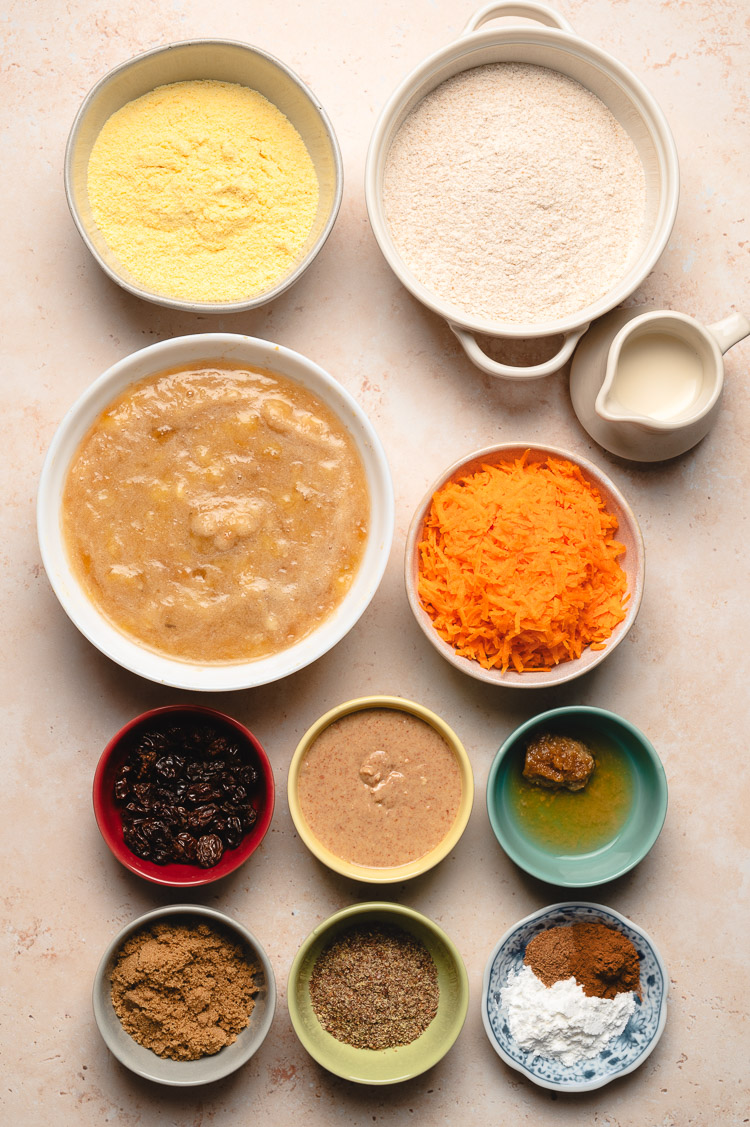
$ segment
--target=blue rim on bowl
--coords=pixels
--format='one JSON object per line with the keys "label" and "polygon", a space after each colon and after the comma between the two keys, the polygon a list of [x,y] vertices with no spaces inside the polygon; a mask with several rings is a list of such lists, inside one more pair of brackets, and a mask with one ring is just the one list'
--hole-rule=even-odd
{"label": "blue rim on bowl", "polygon": [[[569,706],[548,711],[533,717],[515,730],[501,746],[490,769],[487,786],[487,811],[493,831],[499,843],[510,858],[531,876],[562,887],[579,888],[595,886],[617,878],[628,872],[644,858],[657,840],[665,820],[668,800],[667,783],[663,766],[652,744],[639,729],[617,714],[591,706]],[[627,759],[632,780],[632,796],[624,823],[607,842],[586,852],[564,854],[545,847],[530,837],[512,804],[509,785],[513,770],[518,770],[530,734],[547,729],[553,731],[561,729],[567,734],[578,735],[585,743],[587,733],[601,734]]]}
{"label": "blue rim on bowl", "polygon": [[[611,908],[589,902],[561,902],[535,912],[516,923],[500,939],[489,958],[484,972],[482,998],[482,1020],[491,1045],[505,1063],[541,1087],[564,1092],[583,1092],[593,1090],[633,1071],[641,1065],[656,1047],[666,1024],[669,979],[662,959],[653,941],[643,929]],[[520,971],[528,942],[541,931],[586,920],[598,920],[620,931],[633,943],[639,955],[642,995],[624,1030],[599,1055],[568,1066],[522,1049],[512,1037],[501,1003],[500,993],[511,971]]]}

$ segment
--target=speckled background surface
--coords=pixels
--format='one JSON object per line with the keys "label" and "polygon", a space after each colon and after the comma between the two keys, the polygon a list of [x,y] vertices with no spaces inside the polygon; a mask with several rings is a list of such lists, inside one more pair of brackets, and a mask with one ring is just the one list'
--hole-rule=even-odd
{"label": "speckled background surface", "polygon": [[[380,256],[367,222],[362,183],[367,143],[378,111],[407,70],[458,34],[475,7],[467,0],[309,2],[250,5],[231,0],[14,1],[0,15],[3,44],[3,361],[3,707],[2,1068],[0,1111],[8,1124],[236,1125],[247,1123],[501,1123],[732,1127],[749,1120],[743,1028],[748,992],[747,641],[748,629],[747,503],[750,438],[749,341],[729,353],[723,412],[712,434],[695,450],[670,464],[639,468],[603,453],[580,428],[570,406],[566,372],[522,387],[493,381],[470,367],[446,326],[404,292]],[[245,721],[263,741],[274,765],[279,797],[273,826],[261,850],[234,876],[196,898],[243,919],[265,945],[277,973],[281,1001],[267,1043],[240,1074],[205,1090],[180,1093],[139,1081],[108,1056],[93,1021],[89,992],[100,954],[121,925],[150,908],[179,898],[132,877],[111,858],[98,833],[91,809],[91,782],[100,750],[121,724],[146,708],[187,698],[127,674],[94,651],[67,620],[46,582],[34,531],[34,497],[45,448],[68,405],[109,364],[153,340],[210,329],[253,333],[302,351],[334,374],[364,405],[384,441],[395,479],[398,520],[390,562],[381,590],[352,634],[312,667],[270,688],[204,699]],[[61,179],[67,130],[84,94],[107,69],[149,46],[200,35],[245,39],[281,57],[311,85],[332,117],[345,157],[346,189],[341,215],[326,248],[299,285],[268,309],[227,319],[188,317],[141,303],[108,282],[87,254],[67,212]],[[521,874],[503,855],[490,831],[482,796],[492,756],[508,732],[537,710],[576,701],[612,708],[646,731],[664,760],[671,804],[661,839],[637,870],[593,896],[643,925],[659,945],[672,977],[667,1031],[653,1056],[633,1075],[589,1096],[565,1098],[537,1089],[499,1062],[481,1027],[479,997],[484,963],[503,930],[522,915],[565,896]],[[291,1028],[285,1003],[286,974],[299,944],[320,919],[369,892],[330,873],[313,861],[293,832],[284,795],[288,762],[301,733],[326,709],[350,697],[379,690],[409,696],[440,712],[464,740],[473,761],[478,792],[469,828],[453,854],[429,875],[388,893],[435,918],[456,942],[468,966],[473,997],[467,1023],[453,1051],[427,1075],[394,1089],[369,1091],[335,1080],[306,1057]],[[647,582],[640,617],[624,645],[593,674],[555,692],[498,692],[453,672],[427,644],[410,617],[402,582],[403,544],[412,509],[441,468],[474,448],[495,441],[546,441],[594,459],[625,492],[641,523],[647,550]],[[750,12],[746,0],[562,0],[562,9],[580,34],[617,56],[647,83],[671,122],[680,155],[683,194],[668,250],[632,302],[676,308],[711,323],[736,308],[750,314],[748,257]]]}

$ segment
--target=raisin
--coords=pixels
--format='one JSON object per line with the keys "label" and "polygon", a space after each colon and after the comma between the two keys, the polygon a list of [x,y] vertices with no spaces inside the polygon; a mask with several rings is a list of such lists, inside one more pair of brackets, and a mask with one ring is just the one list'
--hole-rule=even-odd
{"label": "raisin", "polygon": [[236,847],[239,843],[243,835],[243,827],[241,821],[236,815],[232,815],[227,820],[226,828],[224,837],[227,847],[232,848]]}
{"label": "raisin", "polygon": [[209,834],[199,837],[197,845],[197,860],[199,865],[204,868],[211,867],[219,861],[223,853],[223,845],[220,838],[215,834]]}
{"label": "raisin", "polygon": [[184,760],[178,756],[171,754],[163,757],[156,762],[155,769],[157,774],[166,779],[173,779],[182,772],[184,765]]}

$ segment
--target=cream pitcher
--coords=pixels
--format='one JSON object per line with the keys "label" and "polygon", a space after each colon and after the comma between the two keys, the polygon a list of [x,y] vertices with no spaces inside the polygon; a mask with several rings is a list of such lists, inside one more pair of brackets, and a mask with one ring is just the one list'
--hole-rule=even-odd
{"label": "cream pitcher", "polygon": [[608,352],[605,377],[594,404],[597,416],[613,425],[635,427],[656,434],[672,433],[683,430],[706,431],[710,425],[722,391],[724,376],[723,353],[750,334],[750,322],[742,313],[734,313],[717,323],[706,327],[690,316],[666,310],[643,313],[628,321],[615,335]]}

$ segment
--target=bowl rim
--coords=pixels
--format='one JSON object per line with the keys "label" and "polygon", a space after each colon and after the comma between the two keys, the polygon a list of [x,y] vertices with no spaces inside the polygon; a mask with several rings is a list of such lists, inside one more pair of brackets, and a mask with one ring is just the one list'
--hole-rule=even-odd
{"label": "bowl rim", "polygon": [[[156,1083],[171,1087],[193,1087],[213,1082],[229,1075],[244,1065],[260,1048],[270,1029],[276,1009],[277,995],[274,971],[267,953],[255,935],[236,919],[215,909],[199,904],[179,903],[152,909],[124,926],[108,944],[97,967],[92,985],[92,1006],[97,1027],[107,1047],[120,1063],[137,1075]],[[107,1007],[104,996],[109,997],[106,981],[111,961],[116,952],[131,935],[154,923],[177,915],[182,916],[196,916],[215,923],[236,934],[257,960],[264,975],[267,993],[263,1014],[254,1038],[240,1058],[216,1069],[216,1074],[210,1077],[184,1080],[169,1079],[155,1075],[136,1065],[109,1034],[105,1014]],[[217,1061],[219,1054],[214,1054],[213,1059]]]}
{"label": "bowl rim", "polygon": [[[486,786],[486,805],[489,822],[497,842],[509,858],[521,869],[535,878],[558,887],[574,889],[591,888],[608,883],[628,873],[646,857],[656,842],[663,828],[668,808],[668,785],[664,766],[653,744],[637,726],[618,714],[599,707],[584,705],[567,705],[536,714],[514,729],[503,742],[491,764]],[[555,878],[551,879],[549,873],[525,859],[507,839],[497,806],[497,781],[501,767],[522,736],[539,725],[576,715],[602,719],[621,727],[637,741],[654,771],[659,813],[648,834],[640,843],[632,858],[605,877],[587,881]]]}
{"label": "bowl rim", "polygon": [[[374,694],[347,701],[329,710],[309,727],[297,745],[289,766],[287,788],[289,811],[295,828],[301,840],[317,860],[332,870],[350,879],[370,884],[386,884],[399,883],[424,874],[442,861],[455,847],[465,831],[473,807],[474,781],[470,759],[463,744],[451,727],[439,716],[424,705],[394,695]],[[335,721],[355,712],[381,708],[404,712],[424,721],[440,735],[451,750],[458,764],[461,781],[461,796],[457,813],[451,828],[442,840],[425,855],[405,864],[382,867],[368,866],[346,861],[327,848],[313,833],[302,811],[298,793],[299,774],[304,758],[320,734]]]}
{"label": "bowl rim", "polygon": [[[506,442],[483,447],[458,459],[437,477],[415,508],[406,536],[404,558],[404,578],[407,597],[413,616],[426,638],[442,657],[460,671],[478,680],[500,687],[518,689],[544,689],[563,684],[585,674],[598,665],[620,645],[633,625],[641,605],[645,576],[645,549],[641,530],[632,508],[608,474],[586,458],[561,448],[536,442]],[[624,515],[635,545],[632,583],[628,584],[628,599],[625,618],[617,626],[601,650],[593,651],[587,646],[579,658],[560,663],[545,673],[486,670],[476,661],[458,655],[449,644],[439,636],[419,598],[415,577],[418,573],[417,550],[425,519],[435,492],[462,472],[471,472],[471,464],[485,461],[504,462],[525,452],[541,461],[550,456],[569,461],[580,468],[589,481],[600,491],[604,488],[612,497]]]}
{"label": "bowl rim", "polygon": [[[205,706],[186,703],[163,706],[148,710],[129,721],[109,740],[98,761],[93,780],[92,795],[94,814],[101,836],[112,854],[126,869],[150,883],[167,887],[186,889],[202,886],[222,879],[237,871],[261,845],[271,824],[275,806],[275,784],[272,766],[268,756],[258,738],[243,724],[227,714]],[[234,850],[227,852],[235,854],[230,865],[218,874],[215,867],[204,869],[196,865],[188,864],[178,866],[185,870],[185,878],[172,877],[166,873],[176,867],[176,862],[164,867],[145,861],[132,852],[124,842],[113,836],[109,829],[106,812],[117,810],[112,797],[106,794],[105,780],[112,761],[127,738],[136,729],[162,717],[184,713],[218,721],[233,728],[251,747],[261,774],[265,797],[253,827]]]}
{"label": "bowl rim", "polygon": [[[113,282],[140,299],[165,307],[191,313],[228,314],[251,311],[276,299],[294,284],[313,262],[329,237],[339,212],[343,196],[344,167],[340,146],[331,121],[320,101],[292,68],[268,51],[242,41],[220,37],[196,37],[175,41],[140,52],[116,65],[99,78],[85,96],[75,116],[67,140],[64,159],[64,188],[69,209],[75,225],[87,249],[99,266]],[[252,298],[226,302],[203,302],[162,295],[130,281],[115,271],[102,257],[90,236],[77,207],[73,187],[73,168],[76,145],[86,114],[97,97],[110,83],[133,65],[165,53],[194,47],[208,48],[217,47],[234,49],[257,56],[272,64],[293,84],[308,101],[319,117],[330,146],[334,175],[333,197],[330,212],[317,238],[294,269],[271,289]]]}
{"label": "bowl rim", "polygon": [[[353,1082],[370,1086],[383,1086],[408,1080],[422,1074],[441,1060],[454,1045],[464,1025],[468,1011],[470,992],[468,973],[458,948],[441,927],[427,916],[412,908],[394,902],[382,901],[368,901],[354,904],[339,910],[319,923],[301,944],[292,962],[287,979],[287,1005],[292,1026],[302,1046],[317,1063],[333,1074]],[[400,920],[409,920],[432,935],[444,948],[456,972],[458,1005],[448,1038],[417,1068],[394,1079],[369,1079],[355,1075],[343,1067],[334,1067],[316,1051],[315,1043],[309,1038],[302,1022],[297,999],[297,992],[302,964],[313,946],[331,933],[341,931],[346,921],[355,921],[364,914],[382,917],[383,922],[398,925]],[[360,1049],[361,1054],[375,1055],[372,1050]],[[386,1049],[379,1052],[392,1053],[398,1049]]]}
{"label": "bowl rim", "polygon": [[[387,263],[403,286],[421,303],[452,325],[483,335],[517,338],[534,338],[567,333],[590,323],[618,305],[634,292],[652,270],[666,247],[676,219],[679,197],[679,160],[675,141],[665,115],[649,90],[633,72],[616,58],[579,34],[554,27],[537,25],[481,28],[458,36],[425,58],[403,78],[386,102],[377,118],[368,149],[365,170],[365,198],[368,215],[375,239]],[[533,323],[494,322],[475,317],[439,298],[413,275],[392,242],[383,205],[380,165],[387,157],[385,146],[390,130],[408,102],[417,95],[420,102],[435,86],[429,84],[436,71],[445,64],[462,59],[461,73],[481,64],[470,61],[484,49],[507,44],[552,46],[586,62],[604,74],[624,91],[653,140],[662,176],[663,197],[654,220],[649,241],[624,277],[600,299],[559,320]]]}
{"label": "bowl rim", "polygon": [[[491,1045],[506,1064],[521,1073],[538,1086],[561,1092],[582,1092],[595,1090],[634,1071],[650,1056],[661,1038],[666,1022],[670,979],[658,948],[647,932],[628,917],[608,906],[587,901],[576,900],[558,902],[544,907],[527,915],[507,929],[495,945],[485,965],[483,976],[481,1001],[483,1026]],[[627,1067],[612,1075],[598,1078],[592,1081],[563,1084],[549,1081],[534,1075],[506,1053],[495,1037],[487,1013],[487,1002],[492,968],[499,952],[518,930],[533,922],[561,909],[581,907],[603,912],[615,918],[638,934],[650,948],[661,971],[664,988],[660,1003],[659,1018],[654,1036],[645,1051]]]}
{"label": "bowl rim", "polygon": [[[299,671],[331,650],[355,625],[377,592],[388,561],[395,522],[394,488],[384,448],[368,416],[348,390],[316,362],[291,349],[256,337],[219,331],[168,338],[130,353],[114,363],[82,391],[61,420],[49,445],[40,476],[37,497],[37,533],[43,565],[58,601],[74,625],[106,657],[139,676],[163,685],[193,691],[232,691],[265,685]],[[60,501],[68,469],[83,436],[110,402],[132,385],[172,367],[219,360],[266,368],[312,392],[333,412],[350,435],[362,463],[370,500],[370,526],[362,560],[350,588],[336,609],[309,634],[287,650],[246,662],[203,665],[157,653],[118,629],[94,606],[75,576],[67,555],[60,522]]]}

